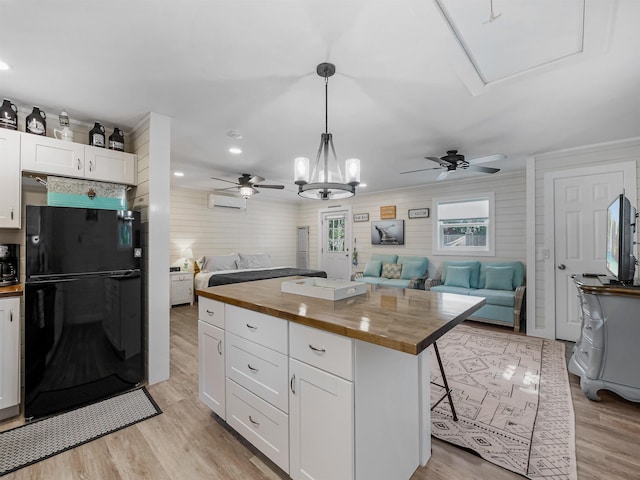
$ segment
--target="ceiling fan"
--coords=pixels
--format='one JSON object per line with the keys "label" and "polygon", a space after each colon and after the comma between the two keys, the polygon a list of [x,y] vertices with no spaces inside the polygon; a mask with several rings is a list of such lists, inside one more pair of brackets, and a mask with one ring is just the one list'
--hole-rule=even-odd
{"label": "ceiling fan", "polygon": [[472,170],[490,174],[497,173],[500,169],[476,165],[482,163],[505,159],[507,155],[501,154],[494,154],[469,160],[465,160],[464,155],[458,154],[457,150],[449,150],[445,156],[441,157],[423,157],[439,164],[441,167],[435,167],[402,172],[400,174],[405,174],[437,169],[446,169],[435,179],[438,181],[445,179],[459,168]]}
{"label": "ceiling fan", "polygon": [[214,177],[210,178],[233,184],[237,186],[221,189],[217,189],[213,191],[222,191],[234,189],[237,189],[241,196],[248,198],[259,192],[258,188],[277,189],[285,189],[284,185],[279,185],[257,184],[266,180],[262,177],[244,173],[241,177],[238,178],[238,182],[233,182],[225,179]]}

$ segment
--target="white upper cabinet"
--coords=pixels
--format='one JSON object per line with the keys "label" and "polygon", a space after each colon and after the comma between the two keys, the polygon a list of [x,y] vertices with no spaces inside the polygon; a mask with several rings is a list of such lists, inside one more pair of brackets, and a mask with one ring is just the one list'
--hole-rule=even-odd
{"label": "white upper cabinet", "polygon": [[21,183],[20,160],[20,133],[16,131],[0,128],[0,228],[20,228],[21,224]]}
{"label": "white upper cabinet", "polygon": [[21,148],[20,157],[22,170],[37,173],[57,175],[69,177],[86,178],[100,181],[136,185],[136,177],[137,169],[136,165],[137,155],[96,147],[30,134],[23,133],[21,139]]}

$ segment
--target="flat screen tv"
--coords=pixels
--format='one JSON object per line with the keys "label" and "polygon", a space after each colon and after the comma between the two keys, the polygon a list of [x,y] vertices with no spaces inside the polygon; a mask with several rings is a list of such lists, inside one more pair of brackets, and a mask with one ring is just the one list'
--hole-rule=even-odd
{"label": "flat screen tv", "polygon": [[608,206],[607,219],[606,262],[606,267],[609,272],[615,279],[614,283],[617,282],[624,284],[633,283],[635,271],[634,242],[636,219],[636,209],[631,205],[629,200],[622,193]]}

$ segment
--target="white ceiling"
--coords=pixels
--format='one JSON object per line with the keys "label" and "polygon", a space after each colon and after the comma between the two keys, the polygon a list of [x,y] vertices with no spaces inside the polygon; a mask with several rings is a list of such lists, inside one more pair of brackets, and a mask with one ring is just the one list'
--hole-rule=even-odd
{"label": "white ceiling", "polygon": [[[439,169],[403,176],[398,172],[438,166],[422,157],[444,155],[447,149],[457,149],[469,159],[504,152],[508,159],[488,164],[504,173],[523,169],[525,158],[538,153],[637,136],[640,117],[640,0],[587,0],[582,25],[582,0],[493,0],[496,20],[488,23],[491,0],[377,0],[258,0],[196,1],[154,0],[89,2],[1,0],[0,5],[0,58],[14,68],[0,74],[0,94],[27,110],[37,104],[53,114],[65,108],[72,119],[131,129],[150,111],[172,117],[171,168],[186,173],[182,178],[172,177],[172,184],[212,190],[229,185],[209,179],[213,176],[234,180],[244,172],[287,185],[284,191],[265,191],[260,195],[296,200],[292,160],[297,156],[314,157],[324,128],[324,81],[314,72],[318,62],[334,62],[338,73],[329,79],[329,126],[339,158],[359,157],[362,165],[362,193],[427,184],[436,180]],[[456,40],[451,21],[464,32],[465,46],[492,68],[484,83]],[[466,171],[452,175],[447,179],[484,175]],[[238,130],[244,137],[237,141],[227,135],[230,130]],[[244,150],[238,157],[227,152],[235,144]],[[443,12],[456,12],[448,22]],[[580,53],[568,55],[567,45]]]}

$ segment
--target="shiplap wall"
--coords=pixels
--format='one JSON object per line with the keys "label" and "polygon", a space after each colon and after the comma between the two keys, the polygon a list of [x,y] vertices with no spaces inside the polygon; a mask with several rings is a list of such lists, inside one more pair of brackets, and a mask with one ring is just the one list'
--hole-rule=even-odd
{"label": "shiplap wall", "polygon": [[[433,218],[408,219],[408,210],[418,208],[433,208],[432,202],[434,198],[455,196],[457,193],[464,194],[495,192],[496,230],[496,257],[482,257],[486,261],[517,260],[525,262],[526,256],[526,206],[525,173],[476,177],[465,179],[460,177],[456,180],[421,187],[371,194],[363,193],[366,189],[360,189],[356,196],[347,200],[323,202],[308,200],[301,203],[297,224],[310,226],[310,268],[318,268],[318,210],[334,205],[351,206],[353,214],[369,213],[369,222],[354,222],[351,226],[358,253],[359,265],[353,271],[363,270],[372,253],[395,253],[401,255],[414,255],[427,256],[429,260],[429,272],[432,277],[437,271],[443,260],[454,258],[463,259],[469,257],[455,257],[432,254],[433,230]],[[380,220],[380,206],[396,205],[396,219],[405,219],[405,246],[371,246],[371,221]]]}
{"label": "shiplap wall", "polygon": [[268,198],[260,195],[247,200],[247,210],[216,207],[207,208],[208,195],[207,191],[178,188],[171,188],[170,215],[170,260],[173,265],[182,265],[180,251],[188,246],[192,249],[195,259],[207,254],[227,254],[233,252],[253,253],[261,252],[269,253],[273,266],[295,266],[297,239],[297,205]]}
{"label": "shiplap wall", "polygon": [[[545,211],[547,199],[545,195],[545,175],[550,172],[575,169],[578,177],[581,168],[592,166],[601,166],[607,163],[616,163],[630,161],[636,161],[637,198],[640,202],[640,137],[607,144],[581,147],[563,152],[542,155],[534,159],[533,164],[535,183],[534,187],[535,195],[535,251],[551,248],[545,242]],[[545,312],[548,306],[545,290],[546,283],[553,280],[548,278],[547,271],[547,262],[553,262],[553,259],[535,261],[535,298],[530,307],[535,316],[535,329],[540,331],[541,336],[550,331],[550,327],[547,322]],[[534,264],[529,266],[534,269]]]}

